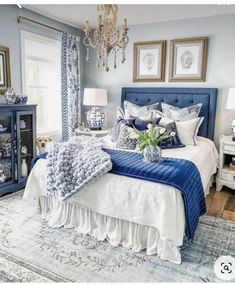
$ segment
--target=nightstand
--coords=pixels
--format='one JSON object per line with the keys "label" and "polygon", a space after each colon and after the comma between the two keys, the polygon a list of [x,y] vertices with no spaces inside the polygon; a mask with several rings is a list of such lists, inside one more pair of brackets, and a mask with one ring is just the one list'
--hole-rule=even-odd
{"label": "nightstand", "polygon": [[88,135],[94,137],[102,137],[110,133],[111,131],[111,129],[95,130],[82,130],[77,128],[76,131],[75,129],[77,135]]}
{"label": "nightstand", "polygon": [[228,136],[222,135],[219,140],[220,144],[219,163],[219,168],[218,173],[216,179],[216,191],[220,191],[224,185],[232,189],[235,189],[235,170],[230,167],[231,160],[232,162],[232,157],[235,157],[235,142],[233,141],[232,140],[232,136]]}

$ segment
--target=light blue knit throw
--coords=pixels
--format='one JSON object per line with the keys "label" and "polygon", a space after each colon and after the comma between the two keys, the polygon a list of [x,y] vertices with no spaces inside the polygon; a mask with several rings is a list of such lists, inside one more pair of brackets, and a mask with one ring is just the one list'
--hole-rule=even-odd
{"label": "light blue knit throw", "polygon": [[112,165],[110,156],[102,150],[103,143],[101,139],[84,136],[80,136],[76,137],[72,137],[69,141],[52,145],[48,152],[47,159],[47,194],[54,196],[61,200],[66,199],[74,193],[79,191],[82,187],[92,182],[93,182],[112,169]]}

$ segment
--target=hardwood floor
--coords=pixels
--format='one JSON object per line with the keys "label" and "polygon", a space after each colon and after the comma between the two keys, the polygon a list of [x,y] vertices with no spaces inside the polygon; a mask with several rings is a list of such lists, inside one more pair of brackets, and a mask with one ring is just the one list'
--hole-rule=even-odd
{"label": "hardwood floor", "polygon": [[219,192],[216,191],[215,186],[214,186],[210,189],[210,193],[206,198],[206,202],[208,211],[208,215],[209,215],[221,218],[232,221],[235,221],[235,190],[230,189],[226,187],[222,187],[224,188]]}

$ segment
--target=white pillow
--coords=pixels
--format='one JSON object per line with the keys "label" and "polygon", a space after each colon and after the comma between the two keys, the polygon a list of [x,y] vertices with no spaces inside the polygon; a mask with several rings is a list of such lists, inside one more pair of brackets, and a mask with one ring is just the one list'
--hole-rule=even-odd
{"label": "white pillow", "polygon": [[177,121],[175,122],[177,127],[178,135],[182,143],[186,145],[192,145],[196,146],[197,144],[197,139],[196,139],[200,125],[201,125],[204,119],[204,117],[199,117],[190,120],[184,121]]}
{"label": "white pillow", "polygon": [[117,118],[124,118],[125,116],[124,112],[121,107],[118,106],[117,109]]}

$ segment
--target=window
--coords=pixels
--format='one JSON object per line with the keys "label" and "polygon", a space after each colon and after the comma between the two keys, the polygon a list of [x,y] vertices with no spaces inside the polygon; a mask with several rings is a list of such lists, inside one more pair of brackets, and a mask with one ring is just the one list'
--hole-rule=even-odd
{"label": "window", "polygon": [[60,62],[61,50],[61,42],[50,38],[27,32],[21,31],[22,62],[22,63],[23,91],[28,97],[28,103],[37,104],[37,131],[38,135],[57,135],[61,134],[61,66]]}

